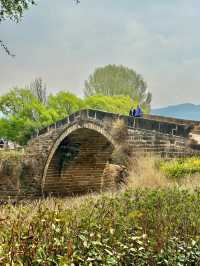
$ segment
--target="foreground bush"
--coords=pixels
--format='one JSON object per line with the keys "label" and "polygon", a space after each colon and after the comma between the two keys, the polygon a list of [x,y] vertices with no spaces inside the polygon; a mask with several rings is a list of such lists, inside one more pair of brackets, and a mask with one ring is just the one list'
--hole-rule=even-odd
{"label": "foreground bush", "polygon": [[162,162],[160,168],[161,166],[161,170],[169,177],[175,178],[179,178],[192,175],[198,173],[199,175],[200,171],[200,158],[196,157],[191,157],[193,158],[189,158],[174,160],[172,160],[168,162]]}
{"label": "foreground bush", "polygon": [[51,199],[14,207],[10,205],[0,207],[0,265],[99,265],[199,265],[200,261],[200,189],[192,191],[176,189],[140,190],[132,190],[128,190],[114,195],[90,196],[72,200]]}

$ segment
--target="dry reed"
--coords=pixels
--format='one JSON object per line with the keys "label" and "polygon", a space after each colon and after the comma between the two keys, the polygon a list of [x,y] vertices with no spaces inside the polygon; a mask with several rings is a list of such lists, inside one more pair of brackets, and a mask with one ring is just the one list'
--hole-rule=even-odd
{"label": "dry reed", "polygon": [[163,188],[174,187],[174,186],[182,188],[195,189],[195,188],[200,186],[200,176],[199,174],[183,177],[179,179],[171,179],[166,176],[164,172],[161,171],[158,166],[158,163],[160,159],[154,156],[147,155],[145,156],[140,156],[139,155],[137,159],[134,158],[130,159],[129,164],[129,173],[127,185],[128,187],[137,188]]}

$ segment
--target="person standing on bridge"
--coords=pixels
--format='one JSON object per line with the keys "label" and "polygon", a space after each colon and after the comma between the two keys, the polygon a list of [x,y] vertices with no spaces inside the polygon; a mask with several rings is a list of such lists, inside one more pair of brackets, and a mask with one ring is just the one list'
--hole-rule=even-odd
{"label": "person standing on bridge", "polygon": [[129,112],[129,116],[133,116],[134,118],[136,111],[132,106]]}
{"label": "person standing on bridge", "polygon": [[140,105],[138,105],[136,110],[135,113],[135,117],[142,117],[143,113],[141,108]]}

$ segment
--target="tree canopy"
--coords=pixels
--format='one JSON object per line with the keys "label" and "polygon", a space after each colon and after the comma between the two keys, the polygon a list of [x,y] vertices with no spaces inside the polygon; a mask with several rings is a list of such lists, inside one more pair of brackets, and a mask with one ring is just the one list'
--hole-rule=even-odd
{"label": "tree canopy", "polygon": [[85,108],[88,108],[100,110],[109,112],[122,114],[126,115],[128,114],[131,107],[131,106],[135,106],[136,108],[136,105],[129,96],[110,96],[98,95],[94,95],[85,98],[84,103]]}
{"label": "tree canopy", "polygon": [[138,74],[133,70],[128,68],[121,65],[120,66],[114,65],[106,65],[108,66],[97,68],[94,73],[90,75],[87,81],[85,81],[85,86],[84,90],[85,96],[90,96],[100,94],[107,96],[117,96],[121,95],[124,96],[128,96],[132,99],[136,99],[140,104],[150,107],[151,99],[151,93],[148,91],[146,83],[140,74]]}
{"label": "tree canopy", "polygon": [[140,104],[144,113],[148,113],[149,111],[151,99],[151,95],[147,90],[146,84],[142,77],[134,71],[123,66],[109,65],[103,68],[96,69],[93,75],[90,76],[89,81],[86,82],[85,93],[85,97],[81,98],[71,92],[65,91],[60,91],[56,94],[48,94],[47,89],[41,78],[36,78],[30,85],[23,88],[14,88],[4,95],[0,96],[0,137],[16,142],[23,145],[27,143],[33,133],[38,130],[66,117],[75,112],[81,109],[86,108],[96,109],[104,111],[128,115],[132,105],[135,109],[139,103]]}
{"label": "tree canopy", "polygon": [[30,6],[35,4],[35,0],[0,0],[0,24],[3,20],[10,19],[16,22],[19,22],[23,15],[24,11],[28,9]]}
{"label": "tree canopy", "polygon": [[48,108],[54,111],[55,112],[58,119],[62,119],[79,110],[84,106],[83,101],[83,100],[78,97],[74,94],[66,91],[61,91],[54,95],[50,95],[48,98]]}
{"label": "tree canopy", "polygon": [[94,95],[83,99],[70,92],[65,91],[61,91],[56,94],[52,94],[48,95],[46,104],[40,100],[34,92],[34,91],[29,88],[15,88],[0,97],[0,138],[4,138],[18,143],[22,145],[26,144],[34,132],[53,123],[66,117],[74,112],[84,108],[88,108],[117,113],[127,115],[131,106],[136,106],[137,102],[132,100],[129,96],[114,96]]}
{"label": "tree canopy", "polygon": [[0,137],[3,137],[9,140],[15,141],[21,144],[25,144],[30,137],[34,130],[44,127],[54,122],[54,117],[53,113],[44,106],[33,94],[29,89],[24,89],[14,88],[4,95],[0,97],[0,111],[3,116],[0,120]]}

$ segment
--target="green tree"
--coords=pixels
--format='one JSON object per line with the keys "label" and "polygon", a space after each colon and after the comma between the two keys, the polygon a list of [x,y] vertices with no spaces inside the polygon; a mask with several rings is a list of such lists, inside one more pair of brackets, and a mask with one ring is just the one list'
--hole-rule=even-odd
{"label": "green tree", "polygon": [[10,140],[19,142],[21,144],[25,144],[35,130],[46,126],[54,122],[57,118],[56,114],[52,110],[48,110],[33,94],[29,89],[24,89],[14,88],[4,95],[0,97],[0,111],[3,115],[3,118],[1,118],[1,125],[5,125],[0,129],[0,137],[4,137]]}
{"label": "green tree", "polygon": [[24,11],[28,9],[31,5],[35,4],[35,1],[33,0],[0,0],[0,23],[5,20],[8,19],[10,19],[16,22],[19,22],[23,15]]}
{"label": "green tree", "polygon": [[83,103],[82,100],[75,95],[69,92],[61,91],[54,95],[50,95],[48,98],[48,107],[50,110],[54,110],[57,114],[57,116],[60,120],[61,119],[68,116],[74,112],[79,110],[79,109],[83,107]]}
{"label": "green tree", "polygon": [[[131,107],[132,106],[136,107],[138,103],[137,101],[133,101],[130,97],[131,96],[112,96],[96,95],[92,95],[94,96],[87,97],[85,98],[84,103],[84,107],[87,108],[96,109],[104,111],[122,114],[126,115],[128,114]],[[147,111],[144,105],[144,112],[148,112]]]}
{"label": "green tree", "polygon": [[[131,107],[132,106],[136,107],[138,103],[136,99],[133,101],[130,96],[117,96],[94,95],[81,99],[72,93],[64,91],[60,91],[55,95],[49,95],[46,106],[32,89],[27,89],[13,88],[6,94],[0,97],[0,138],[3,137],[23,145],[29,140],[33,132],[66,117],[82,108],[89,108],[94,109],[127,115]],[[148,109],[147,106],[143,105],[143,111],[147,113]]]}
{"label": "green tree", "polygon": [[129,96],[148,108],[150,108],[151,98],[151,93],[147,89],[147,85],[142,76],[138,74],[133,70],[128,68],[121,65],[120,66],[114,65],[107,65],[107,66],[96,69],[93,74],[89,76],[89,80],[85,81],[85,85],[84,90],[85,96],[90,96],[100,94],[107,96],[114,96],[118,95]]}
{"label": "green tree", "polygon": [[8,118],[4,118],[0,119],[0,137],[18,143],[22,145],[26,144],[27,142],[30,138],[35,128],[33,121],[21,118],[18,118],[14,116],[12,116]]}

